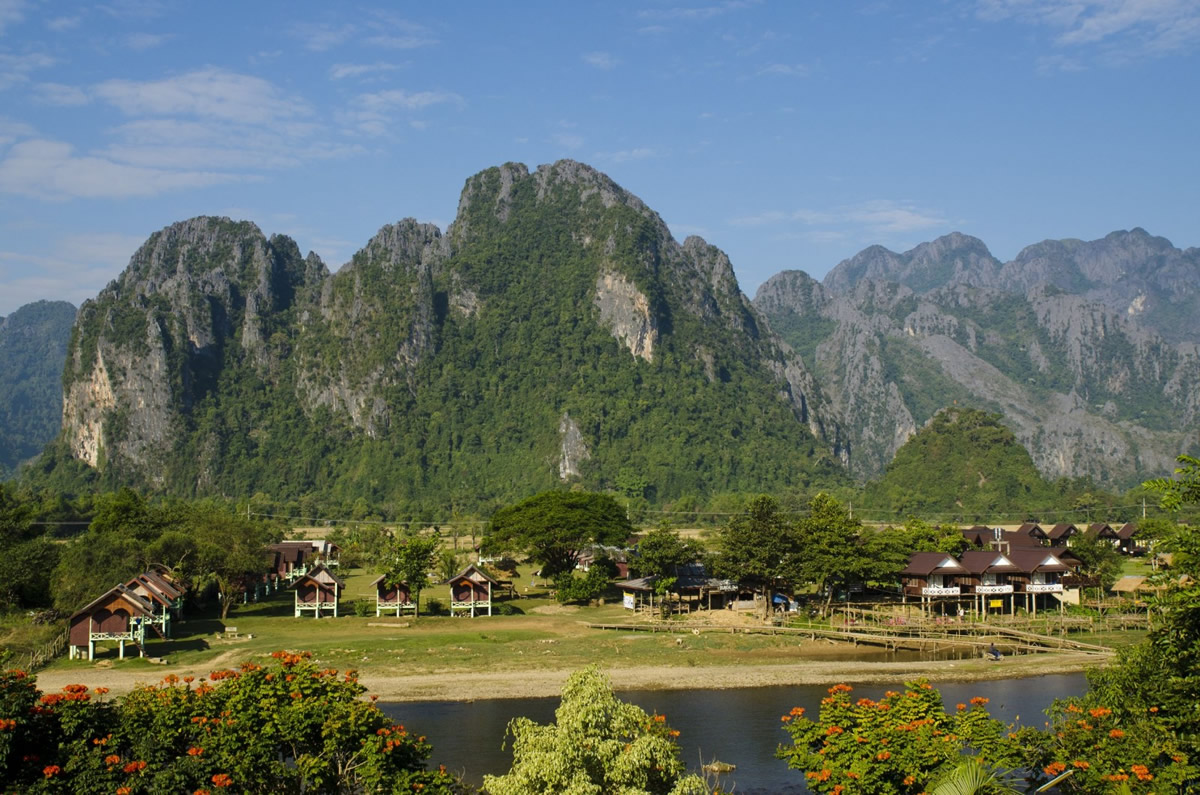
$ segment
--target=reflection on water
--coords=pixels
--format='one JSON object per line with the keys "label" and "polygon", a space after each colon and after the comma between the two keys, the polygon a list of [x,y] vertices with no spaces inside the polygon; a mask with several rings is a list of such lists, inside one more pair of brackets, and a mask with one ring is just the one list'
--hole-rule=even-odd
{"label": "reflection on water", "polygon": [[[795,706],[804,707],[814,717],[828,688],[814,685],[714,690],[656,691],[622,691],[620,696],[650,712],[666,715],[670,725],[679,730],[683,758],[693,770],[714,759],[737,765],[737,770],[721,779],[722,786],[736,793],[805,793],[802,772],[790,770],[773,755],[778,744],[787,739],[778,717]],[[478,786],[484,774],[503,774],[511,764],[511,752],[501,748],[509,720],[522,715],[542,724],[552,721],[558,698],[451,702],[421,702],[380,705],[394,719],[427,736],[434,748],[433,761],[463,774],[467,781]],[[999,720],[1041,727],[1045,719],[1043,711],[1056,698],[1083,694],[1087,684],[1081,673],[972,683],[935,683],[949,707],[979,695],[989,697],[988,711]],[[856,686],[855,691],[873,699],[903,683]]]}

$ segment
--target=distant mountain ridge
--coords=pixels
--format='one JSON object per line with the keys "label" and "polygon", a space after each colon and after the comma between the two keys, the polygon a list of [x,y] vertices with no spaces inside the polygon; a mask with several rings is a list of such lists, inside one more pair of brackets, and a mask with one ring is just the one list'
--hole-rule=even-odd
{"label": "distant mountain ridge", "polygon": [[74,306],[64,301],[39,301],[21,307],[6,317],[0,318],[0,479],[12,474],[21,462],[34,456],[58,434],[61,418],[61,374],[71,327],[77,314]]}
{"label": "distant mountain ridge", "polygon": [[835,406],[854,452],[853,466],[860,478],[878,475],[902,443],[942,407],[958,403],[999,412],[1048,478],[1090,476],[1108,486],[1128,486],[1156,472],[1169,471],[1175,456],[1197,444],[1192,429],[1200,409],[1200,358],[1194,326],[1180,321],[1200,308],[1200,249],[1181,249],[1136,228],[1094,241],[1046,241],[1026,248],[1010,263],[1000,263],[979,239],[956,232],[899,254],[875,245],[838,264],[821,283],[796,270],[776,275],[761,286],[754,302],[780,334],[797,348]]}

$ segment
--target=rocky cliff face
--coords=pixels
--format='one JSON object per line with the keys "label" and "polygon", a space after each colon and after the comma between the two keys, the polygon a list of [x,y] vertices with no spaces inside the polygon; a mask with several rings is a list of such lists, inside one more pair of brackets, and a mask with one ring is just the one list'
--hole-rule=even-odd
{"label": "rocky cliff face", "polygon": [[[1169,280],[1193,255],[1136,229],[1093,242],[1051,241],[1025,249],[1015,261],[1000,266],[976,239],[954,234],[900,255],[875,247],[841,264],[820,284],[798,271],[776,275],[761,287],[754,302],[786,339],[809,352],[805,357],[832,401],[842,408],[841,420],[855,450],[854,467],[860,478],[878,474],[903,442],[939,408],[957,403],[999,411],[1046,477],[1091,476],[1103,484],[1122,487],[1171,469],[1174,457],[1195,442],[1189,430],[1197,420],[1200,361],[1195,341],[1174,341],[1159,331],[1167,323],[1153,311],[1130,310],[1168,299],[1177,308],[1197,299],[1184,279]],[[1140,295],[1159,297],[1122,304],[1135,282]]]}
{"label": "rocky cliff face", "polygon": [[333,275],[313,254],[305,258],[286,237],[265,238],[254,225],[204,217],[174,225],[150,237],[118,280],[82,308],[67,367],[62,447],[72,457],[115,477],[177,490],[295,494],[317,489],[387,501],[466,495],[468,500],[506,499],[564,481],[609,488],[624,468],[650,473],[647,487],[659,496],[837,479],[850,450],[802,357],[768,331],[760,315],[740,291],[727,256],[697,236],[677,243],[656,213],[605,176],[572,160],[535,169],[512,163],[475,174],[464,185],[457,218],[446,231],[408,219],[386,226]]}
{"label": "rocky cliff face", "polygon": [[279,317],[290,309],[309,269],[291,240],[278,237],[268,241],[254,225],[221,218],[198,218],[175,224],[155,234],[135,253],[123,275],[80,308],[64,372],[63,441],[71,455],[95,468],[117,459],[159,484],[193,409],[217,389],[228,368],[245,366],[269,381],[271,369],[280,367],[280,355],[268,343]]}

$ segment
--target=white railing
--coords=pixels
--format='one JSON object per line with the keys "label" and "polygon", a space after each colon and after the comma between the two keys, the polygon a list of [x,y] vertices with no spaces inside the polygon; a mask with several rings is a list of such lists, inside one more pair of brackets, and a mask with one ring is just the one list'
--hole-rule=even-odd
{"label": "white railing", "polygon": [[930,586],[926,587],[922,587],[921,592],[923,596],[955,596],[960,595],[961,591],[960,586]]}
{"label": "white railing", "polygon": [[977,594],[1009,594],[1013,593],[1013,586],[1010,584],[991,584],[989,585],[978,585],[974,587]]}
{"label": "white railing", "polygon": [[1029,583],[1025,585],[1025,591],[1029,593],[1055,593],[1062,592],[1062,583]]}

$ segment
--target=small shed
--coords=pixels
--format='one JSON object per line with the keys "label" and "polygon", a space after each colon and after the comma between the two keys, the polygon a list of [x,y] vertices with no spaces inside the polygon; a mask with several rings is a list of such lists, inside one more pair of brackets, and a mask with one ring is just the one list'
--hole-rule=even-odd
{"label": "small shed", "polygon": [[93,660],[96,641],[117,641],[119,648],[119,657],[124,658],[126,641],[138,646],[139,656],[144,656],[145,627],[152,622],[154,615],[153,605],[131,590],[123,585],[117,585],[72,615],[69,620],[68,639],[69,659],[81,658],[86,650],[88,660]]}
{"label": "small shed", "polygon": [[1086,532],[1086,535],[1106,542],[1115,547],[1119,547],[1120,538],[1117,530],[1107,523],[1098,522],[1090,524]]}
{"label": "small shed", "polygon": [[389,611],[394,610],[397,617],[406,611],[410,611],[415,615],[417,611],[417,603],[412,600],[409,586],[405,583],[388,583],[385,575],[381,575],[371,583],[376,587],[376,614],[378,618],[385,610]]}
{"label": "small shed", "polygon": [[475,617],[486,609],[486,615],[492,615],[492,606],[493,588],[500,588],[500,582],[476,565],[472,564],[447,581],[450,588],[450,616],[465,614]]}
{"label": "small shed", "polygon": [[1118,548],[1122,553],[1129,554],[1133,554],[1139,545],[1136,539],[1138,532],[1138,528],[1136,524],[1128,522],[1120,527],[1117,531],[1118,539]]}
{"label": "small shed", "polygon": [[288,586],[294,593],[295,616],[299,617],[305,612],[312,612],[315,617],[320,618],[323,610],[337,618],[338,612],[338,600],[345,584],[322,564],[318,563]]}

